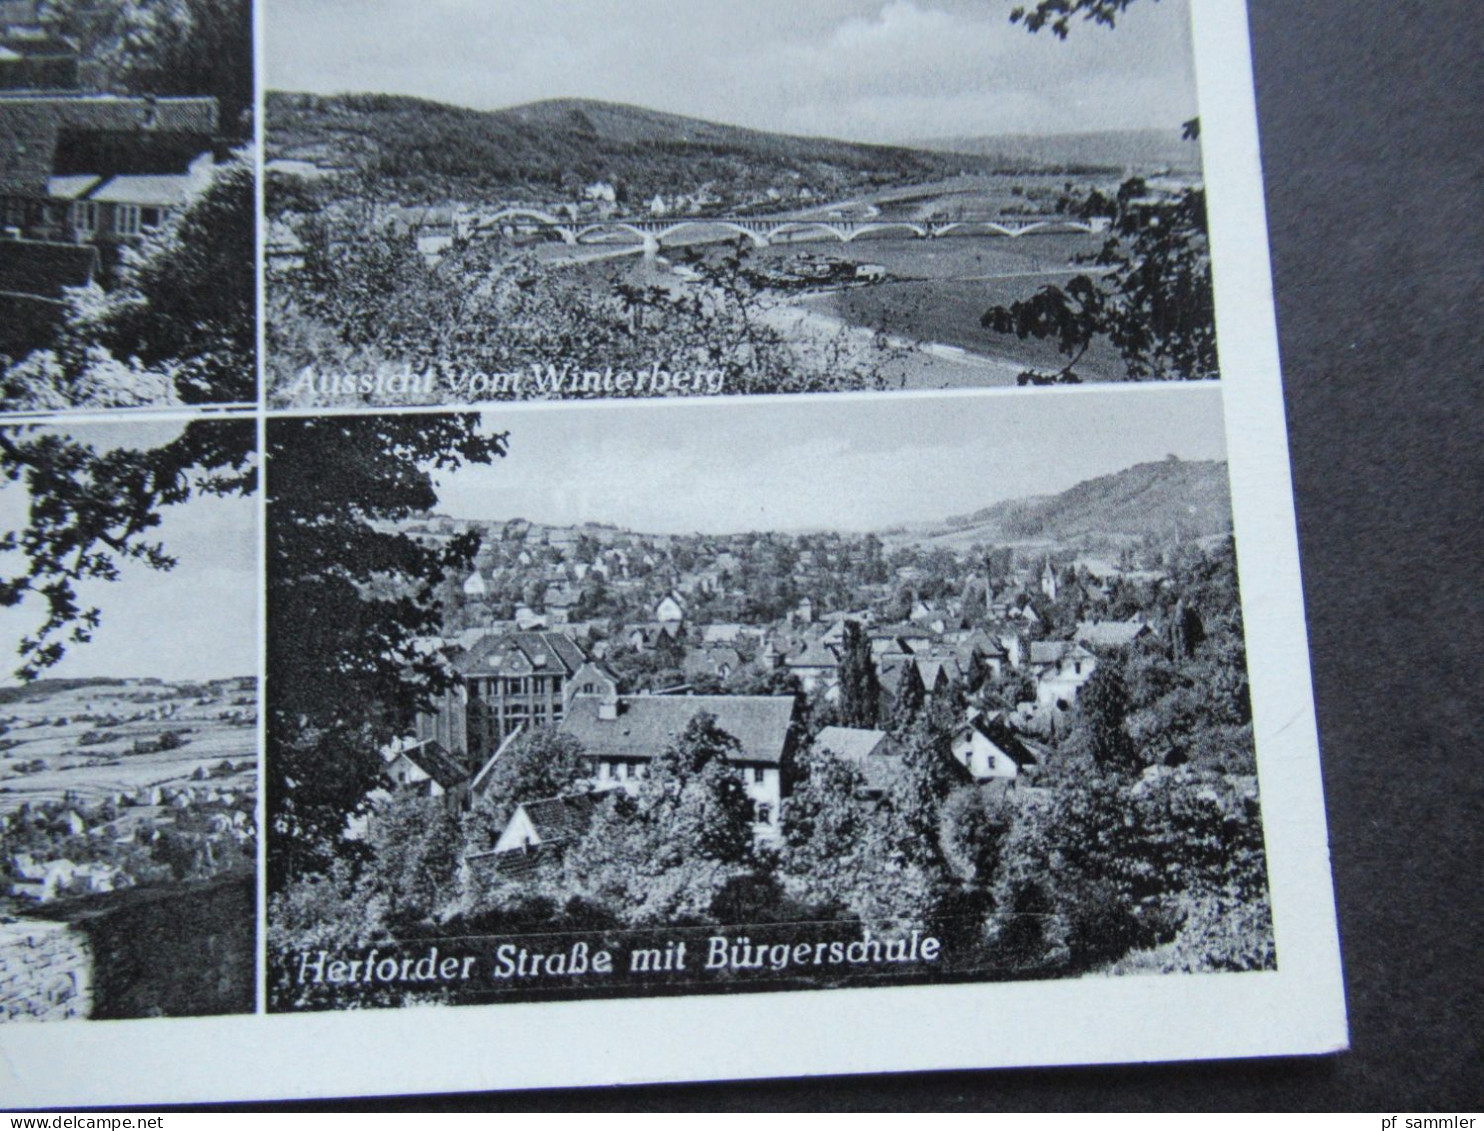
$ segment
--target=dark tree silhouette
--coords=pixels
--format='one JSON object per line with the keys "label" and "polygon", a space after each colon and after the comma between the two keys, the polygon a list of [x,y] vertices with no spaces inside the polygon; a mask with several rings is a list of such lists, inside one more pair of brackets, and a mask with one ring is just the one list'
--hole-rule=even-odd
{"label": "dark tree silhouette", "polygon": [[439,634],[442,614],[434,594],[449,570],[468,571],[478,548],[476,536],[457,537],[439,549],[378,524],[407,518],[436,504],[433,473],[503,456],[506,437],[480,433],[477,416],[328,417],[273,421],[268,430],[268,668],[268,794],[272,845],[270,883],[326,867],[338,852],[354,851],[344,843],[348,819],[361,811],[382,774],[378,750],[455,680],[441,652],[418,646],[420,639]]}

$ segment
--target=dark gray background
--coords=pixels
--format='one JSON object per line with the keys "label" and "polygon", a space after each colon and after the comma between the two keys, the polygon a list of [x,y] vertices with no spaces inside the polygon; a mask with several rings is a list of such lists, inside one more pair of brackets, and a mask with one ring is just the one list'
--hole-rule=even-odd
{"label": "dark gray background", "polygon": [[[1481,755],[1481,483],[1481,208],[1483,6],[1476,0],[1250,0],[1274,268],[1309,621],[1353,1048],[1332,1058],[1195,1065],[1011,1071],[398,1100],[323,1106],[471,1110],[1207,1110],[1479,1110],[1484,1104],[1481,881],[1484,817]],[[788,1042],[788,1032],[736,1034],[736,1039]]]}

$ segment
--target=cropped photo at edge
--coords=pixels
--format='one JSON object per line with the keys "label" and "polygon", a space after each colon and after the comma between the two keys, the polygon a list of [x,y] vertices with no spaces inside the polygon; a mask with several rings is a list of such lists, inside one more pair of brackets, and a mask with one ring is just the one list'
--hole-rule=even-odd
{"label": "cropped photo at edge", "polygon": [[255,88],[251,0],[0,0],[0,413],[152,406],[256,404],[257,365]]}
{"label": "cropped photo at edge", "polygon": [[254,422],[227,420],[0,425],[0,812],[0,1021],[173,1017],[252,1012],[256,1000],[259,600],[259,520]]}
{"label": "cropped photo at edge", "polygon": [[1039,394],[899,398],[837,398],[453,415],[340,415],[268,420],[268,1005],[279,1011],[1151,975],[1249,977],[1276,967],[1219,386]]}
{"label": "cropped photo at edge", "polygon": [[264,0],[267,400],[274,407],[451,405],[531,399],[640,398],[1211,379],[1219,377],[1203,164],[1188,1],[1096,3],[1100,19],[1060,18],[1049,0],[1020,15],[1011,0],[686,1],[452,0],[435,6],[380,0],[347,7],[310,0]]}

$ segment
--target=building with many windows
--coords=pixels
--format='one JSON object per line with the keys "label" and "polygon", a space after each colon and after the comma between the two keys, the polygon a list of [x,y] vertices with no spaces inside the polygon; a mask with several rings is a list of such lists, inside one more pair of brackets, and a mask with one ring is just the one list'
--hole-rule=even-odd
{"label": "building with many windows", "polygon": [[468,765],[479,766],[518,728],[560,725],[566,714],[568,701],[575,693],[600,694],[617,692],[613,676],[591,661],[579,646],[566,636],[556,632],[512,632],[485,636],[453,661],[461,677],[460,685],[444,695],[436,711],[418,717],[417,738],[434,740]]}
{"label": "building with many windows", "polygon": [[650,763],[680,737],[696,716],[709,713],[718,728],[738,741],[740,749],[728,760],[740,774],[752,804],[754,834],[763,840],[779,836],[784,768],[796,741],[794,696],[679,696],[653,695],[619,696],[615,692],[601,695],[578,694],[571,699],[561,730],[577,738],[594,765],[593,783],[598,789],[622,788],[634,791],[648,774]]}

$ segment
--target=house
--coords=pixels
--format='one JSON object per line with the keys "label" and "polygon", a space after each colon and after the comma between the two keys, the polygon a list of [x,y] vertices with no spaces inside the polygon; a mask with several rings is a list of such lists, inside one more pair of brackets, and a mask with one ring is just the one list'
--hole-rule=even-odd
{"label": "house", "polygon": [[879,730],[831,726],[823,729],[814,737],[814,750],[832,755],[854,766],[860,771],[863,781],[858,797],[866,801],[878,801],[887,794],[902,768],[902,756],[894,740],[885,732]]}
{"label": "house", "polygon": [[687,682],[709,677],[724,681],[743,667],[744,662],[736,649],[723,645],[712,645],[687,650],[682,665],[682,670]]}
{"label": "house", "polygon": [[782,767],[791,755],[795,736],[793,696],[614,696],[574,696],[560,730],[577,738],[594,764],[597,788],[619,787],[636,792],[653,759],[675,742],[698,714],[710,714],[719,729],[737,739],[741,747],[732,760],[740,772],[754,808],[754,833],[765,840],[778,836],[782,788]]}
{"label": "house", "polygon": [[683,623],[686,617],[686,607],[684,602],[678,594],[671,592],[658,602],[654,611],[654,620],[662,625],[672,624],[677,625]]}
{"label": "house", "polygon": [[807,694],[823,688],[831,700],[838,698],[839,686],[839,657],[818,640],[809,640],[801,651],[786,657],[784,663],[790,673],[798,677],[802,688]]}
{"label": "house", "polygon": [[383,749],[384,771],[398,789],[412,791],[429,798],[444,798],[451,811],[462,808],[468,800],[470,789],[470,773],[441,745],[433,739],[418,740],[401,739],[393,742]]}
{"label": "house", "polygon": [[726,624],[711,624],[701,627],[701,639],[703,644],[710,645],[720,644],[729,645],[736,644],[749,634],[749,630],[743,624],[730,623]]}
{"label": "house", "polygon": [[488,587],[478,570],[474,570],[466,579],[463,585],[463,590],[465,597],[474,600],[483,600],[488,594]]}
{"label": "house", "polygon": [[133,243],[159,227],[207,186],[216,157],[217,105],[215,98],[94,95],[41,95],[0,93],[0,226],[32,239],[81,243]]}
{"label": "house", "polygon": [[1100,648],[1116,650],[1129,648],[1139,639],[1153,633],[1143,620],[1135,621],[1083,621],[1078,623],[1074,637],[1076,641],[1090,648]]}
{"label": "house", "polygon": [[40,903],[51,902],[66,892],[72,882],[77,865],[69,859],[36,862],[29,854],[22,853],[14,857],[11,863],[11,870],[16,878],[10,883],[10,894]]}
{"label": "house", "polygon": [[482,757],[495,750],[519,725],[555,725],[561,721],[565,712],[569,681],[590,662],[585,652],[568,637],[555,632],[488,633],[468,651],[453,660],[460,677],[460,685],[445,694],[435,711],[418,716],[416,731],[418,739],[433,739],[460,761]]}
{"label": "house", "polygon": [[952,752],[955,759],[978,782],[1016,779],[1024,772],[1038,766],[1035,756],[998,714],[977,714],[959,727],[952,737]]}
{"label": "house", "polygon": [[79,52],[77,43],[46,26],[39,0],[3,0],[0,4],[0,91],[75,91],[79,85]]}
{"label": "house", "polygon": [[560,848],[581,838],[586,832],[597,809],[604,799],[602,792],[583,792],[519,804],[492,849],[493,854]]}
{"label": "house", "polygon": [[1029,651],[1029,671],[1037,683],[1037,704],[1041,706],[1056,706],[1063,710],[1068,709],[1097,666],[1097,657],[1079,643],[1068,641],[1032,642]]}

